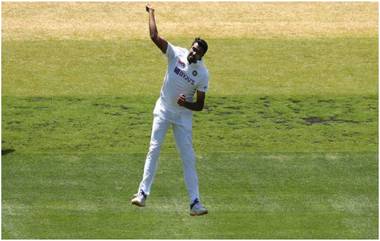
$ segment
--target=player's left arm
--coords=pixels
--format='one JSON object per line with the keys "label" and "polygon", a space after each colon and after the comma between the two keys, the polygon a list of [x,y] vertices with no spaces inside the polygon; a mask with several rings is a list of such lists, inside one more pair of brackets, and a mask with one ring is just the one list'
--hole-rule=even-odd
{"label": "player's left arm", "polygon": [[204,92],[197,90],[197,95],[196,102],[187,102],[184,95],[180,95],[177,101],[177,102],[179,105],[184,107],[193,111],[202,111],[204,106],[205,98],[206,95],[205,92]]}

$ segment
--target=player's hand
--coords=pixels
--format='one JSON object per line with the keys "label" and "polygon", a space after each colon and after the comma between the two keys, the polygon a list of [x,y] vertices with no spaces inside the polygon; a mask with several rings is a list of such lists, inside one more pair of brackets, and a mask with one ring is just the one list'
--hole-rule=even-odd
{"label": "player's hand", "polygon": [[154,8],[152,7],[150,3],[147,3],[146,8],[146,10],[149,14],[150,11],[154,12]]}
{"label": "player's hand", "polygon": [[185,97],[186,96],[182,94],[178,97],[177,102],[177,104],[181,106],[184,106],[186,101]]}

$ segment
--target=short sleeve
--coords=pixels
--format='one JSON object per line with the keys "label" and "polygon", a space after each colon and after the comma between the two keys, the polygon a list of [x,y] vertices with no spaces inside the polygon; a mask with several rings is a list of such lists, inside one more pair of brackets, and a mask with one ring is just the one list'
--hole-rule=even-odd
{"label": "short sleeve", "polygon": [[167,50],[166,51],[165,55],[166,55],[168,59],[173,59],[176,55],[176,47],[172,45],[172,44],[168,42]]}
{"label": "short sleeve", "polygon": [[209,75],[207,71],[206,73],[202,78],[198,85],[197,90],[202,92],[206,92],[208,91],[209,83]]}

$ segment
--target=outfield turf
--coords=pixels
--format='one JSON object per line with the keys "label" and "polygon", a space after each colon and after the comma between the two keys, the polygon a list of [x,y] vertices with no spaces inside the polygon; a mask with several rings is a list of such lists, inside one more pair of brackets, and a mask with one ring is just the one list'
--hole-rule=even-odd
{"label": "outfield turf", "polygon": [[[376,239],[378,235],[378,54],[377,18],[370,14],[377,11],[377,4],[338,4],[286,4],[272,12],[272,5],[252,3],[226,5],[214,3],[222,12],[236,14],[247,6],[256,13],[255,19],[230,20],[237,25],[236,33],[226,32],[217,16],[210,17],[209,27],[218,24],[221,28],[207,35],[210,48],[205,60],[211,74],[210,88],[204,111],[194,114],[194,140],[202,201],[211,213],[202,217],[190,217],[181,164],[170,129],[165,141],[155,182],[145,208],[133,207],[129,202],[139,183],[149,142],[154,104],[159,94],[166,66],[166,60],[146,35],[133,28],[129,29],[134,35],[122,39],[117,23],[107,40],[99,32],[90,32],[88,26],[101,27],[108,22],[91,25],[92,12],[103,13],[108,21],[121,21],[120,14],[125,4],[113,9],[106,4],[59,5],[49,4],[6,3],[3,7],[2,86],[2,238],[32,239],[55,238],[127,239],[198,238],[216,239],[231,238],[251,239],[280,238],[307,238]],[[83,23],[81,31],[73,32],[65,25],[36,24],[36,19],[55,20],[54,14],[66,14]],[[172,31],[170,8],[179,4],[158,3],[156,13],[162,30]],[[278,33],[273,29],[256,31],[251,35],[244,30],[250,20],[268,26],[283,26]],[[310,16],[317,22],[323,19],[323,29],[317,24],[305,29],[292,27],[297,18],[292,13],[298,13],[304,24]],[[177,45],[188,47],[192,38],[183,33],[169,33],[170,41]],[[89,14],[80,19],[74,17],[88,6]],[[131,8],[137,27],[140,14]],[[31,25],[23,25],[21,16],[33,21]],[[279,25],[276,21],[289,21],[289,26]],[[143,26],[147,29],[147,16],[143,14]],[[22,30],[31,27],[36,33]],[[303,7],[307,15],[298,12]],[[334,13],[338,20],[328,17]],[[372,24],[375,18],[376,29]]]}
{"label": "outfield turf", "polygon": [[209,238],[371,238],[376,238],[377,230],[377,182],[377,171],[376,154],[360,153],[205,153],[198,155],[198,167],[200,179],[200,187],[205,202],[211,213],[205,217],[195,218],[188,215],[187,196],[181,173],[181,165],[176,154],[164,154],[161,158],[161,164],[157,175],[153,193],[146,208],[135,208],[128,203],[131,194],[136,190],[144,158],[144,154],[20,154],[16,152],[4,158],[3,172],[7,178],[3,178],[3,238],[10,238],[142,238]]}

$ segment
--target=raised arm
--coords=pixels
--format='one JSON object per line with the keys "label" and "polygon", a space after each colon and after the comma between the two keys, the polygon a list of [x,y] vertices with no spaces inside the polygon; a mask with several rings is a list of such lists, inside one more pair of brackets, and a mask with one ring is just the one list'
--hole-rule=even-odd
{"label": "raised arm", "polygon": [[158,34],[157,28],[155,20],[154,11],[155,11],[153,7],[148,3],[146,6],[146,10],[149,14],[149,26],[150,36],[152,40],[161,51],[165,54],[167,49],[168,44],[166,40],[160,37]]}

